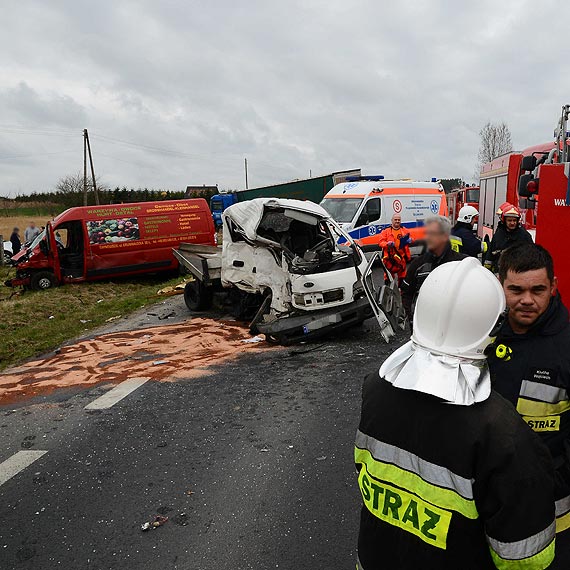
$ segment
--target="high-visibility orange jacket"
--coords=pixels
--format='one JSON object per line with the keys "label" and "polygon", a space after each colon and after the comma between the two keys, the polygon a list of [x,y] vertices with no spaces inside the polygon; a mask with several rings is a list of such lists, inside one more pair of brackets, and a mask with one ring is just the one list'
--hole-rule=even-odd
{"label": "high-visibility orange jacket", "polygon": [[[411,259],[410,249],[408,244],[404,245],[401,244],[401,238],[409,234],[402,227],[396,230],[390,226],[382,231],[379,235],[379,245],[383,250],[383,261],[389,271],[400,278],[405,277],[407,264]],[[391,243],[395,244],[392,246],[388,245]]]}

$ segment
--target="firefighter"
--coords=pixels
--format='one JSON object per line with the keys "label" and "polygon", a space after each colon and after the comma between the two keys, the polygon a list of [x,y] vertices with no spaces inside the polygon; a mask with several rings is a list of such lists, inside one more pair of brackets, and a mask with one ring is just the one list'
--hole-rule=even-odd
{"label": "firefighter", "polygon": [[531,244],[521,244],[507,250],[501,255],[499,275],[509,308],[508,319],[501,329],[496,341],[496,347],[490,358],[490,367],[494,388],[514,405],[532,430],[536,431],[548,447],[553,458],[556,471],[556,511],[558,539],[556,568],[570,568],[570,345],[569,313],[563,304],[557,289],[552,257],[542,246]]}
{"label": "firefighter", "polygon": [[498,272],[499,260],[502,252],[516,243],[533,243],[532,237],[528,231],[521,225],[521,212],[519,208],[507,202],[501,205],[496,213],[501,217],[498,224],[485,257],[484,266],[494,272]]}
{"label": "firefighter", "polygon": [[398,277],[400,283],[406,274],[407,265],[411,259],[411,255],[409,246],[412,241],[410,236],[401,225],[401,215],[395,212],[391,219],[391,225],[383,230],[379,235],[379,245],[383,250],[383,261],[386,268],[394,277]]}
{"label": "firefighter", "polygon": [[363,570],[468,570],[509,569],[544,570],[553,561],[555,546],[554,497],[554,472],[549,452],[506,400],[493,391],[484,353],[504,315],[505,298],[498,280],[473,258],[438,266],[427,278],[419,294],[414,320],[414,333],[410,341],[392,354],[378,371],[367,376],[364,383],[361,419],[356,438],[355,453],[359,486],[363,502],[358,543],[358,569]]}
{"label": "firefighter", "polygon": [[483,242],[475,235],[474,227],[478,220],[479,212],[475,207],[468,205],[460,209],[456,223],[452,230],[450,239],[452,249],[457,252],[465,254],[469,256],[476,257],[485,249],[485,242]]}
{"label": "firefighter", "polygon": [[427,219],[425,223],[425,239],[427,247],[427,251],[413,260],[408,267],[406,276],[401,283],[402,301],[410,322],[413,322],[413,309],[417,295],[423,282],[432,270],[441,265],[450,261],[455,261],[463,259],[465,255],[452,250],[450,242],[451,224],[445,216],[434,216]]}

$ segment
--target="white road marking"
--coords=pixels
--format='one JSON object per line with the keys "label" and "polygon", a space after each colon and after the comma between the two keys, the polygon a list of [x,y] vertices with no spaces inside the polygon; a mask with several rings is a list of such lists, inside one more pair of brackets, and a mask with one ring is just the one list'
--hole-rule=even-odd
{"label": "white road marking", "polygon": [[113,388],[98,398],[86,405],[85,409],[95,410],[106,409],[111,407],[148,381],[151,378],[145,377],[139,378],[131,378],[124,381]]}
{"label": "white road marking", "polygon": [[2,485],[45,454],[48,452],[45,450],[27,450],[23,451],[19,451],[0,464],[0,485]]}

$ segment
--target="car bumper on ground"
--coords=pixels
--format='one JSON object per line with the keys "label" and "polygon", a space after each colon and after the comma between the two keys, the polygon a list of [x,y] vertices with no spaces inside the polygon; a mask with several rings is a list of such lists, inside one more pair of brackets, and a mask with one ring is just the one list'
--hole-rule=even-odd
{"label": "car bumper on ground", "polygon": [[373,312],[367,299],[364,297],[345,306],[331,308],[304,314],[297,314],[287,317],[279,318],[272,322],[256,324],[257,331],[266,335],[267,339],[283,344],[288,344],[319,337],[359,324],[368,318],[373,316]]}

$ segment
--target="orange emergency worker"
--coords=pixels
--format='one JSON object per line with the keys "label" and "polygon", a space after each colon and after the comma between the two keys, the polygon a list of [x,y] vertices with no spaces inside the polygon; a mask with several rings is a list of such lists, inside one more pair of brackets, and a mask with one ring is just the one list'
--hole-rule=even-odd
{"label": "orange emergency worker", "polygon": [[401,225],[401,215],[396,213],[391,217],[391,226],[383,230],[379,235],[379,244],[383,251],[383,261],[386,267],[391,274],[401,280],[406,276],[407,263],[411,260],[411,255],[409,245],[412,241],[410,236]]}

